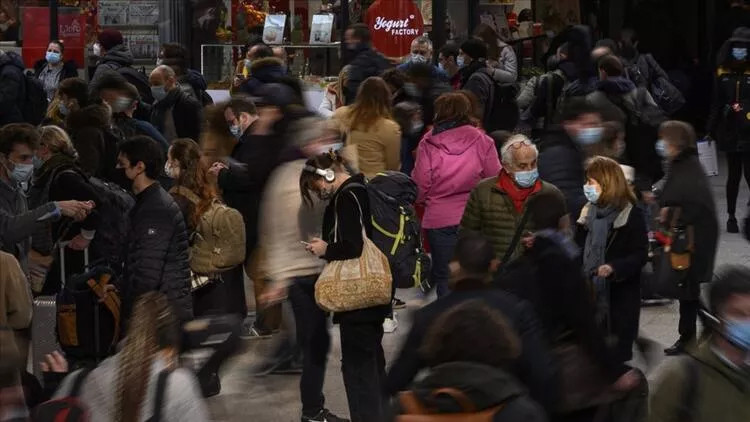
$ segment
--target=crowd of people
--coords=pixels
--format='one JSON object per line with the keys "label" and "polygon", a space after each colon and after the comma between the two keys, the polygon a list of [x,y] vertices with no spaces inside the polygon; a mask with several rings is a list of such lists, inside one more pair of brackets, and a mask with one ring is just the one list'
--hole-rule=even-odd
{"label": "crowd of people", "polygon": [[[255,372],[259,374],[299,372],[302,422],[347,421],[327,410],[323,388],[331,342],[329,312],[341,338],[341,369],[351,421],[376,422],[442,415],[496,421],[711,420],[742,421],[750,419],[746,354],[750,351],[750,268],[728,266],[713,276],[720,228],[712,191],[698,158],[698,135],[689,123],[668,119],[685,101],[653,57],[639,54],[633,39],[591,41],[586,28],[576,27],[548,55],[546,74],[520,85],[516,52],[487,25],[480,25],[468,41],[442,46],[436,56],[429,37],[416,37],[405,61],[395,67],[372,46],[368,26],[356,23],[345,32],[346,64],[320,104],[305,104],[301,82],[287,72],[284,53],[258,41],[237,65],[231,101],[213,104],[201,74],[189,68],[186,49],[173,43],[162,46],[155,69],[148,76],[133,68],[133,58],[119,30],[102,30],[93,49],[100,59],[90,81],[79,79],[60,42],[54,40],[33,70],[50,104],[37,123],[26,103],[21,57],[0,51],[0,417],[0,421],[55,420],[56,406],[83,406],[95,421],[209,421],[204,399],[220,392],[219,361],[195,373],[180,364],[193,320],[233,314],[243,338],[279,337],[278,345]],[[361,305],[331,310],[321,303],[320,279],[334,264],[346,269],[357,262],[360,283],[374,267],[371,240],[380,231],[370,180],[402,172],[417,189],[415,205],[432,260],[426,278],[438,297],[418,310],[395,360],[386,366],[382,337],[398,328],[395,309],[404,308],[388,275],[389,300],[349,297],[370,292],[370,287],[325,293]],[[75,275],[89,272],[93,261],[105,266],[110,283],[100,290],[89,280],[98,302],[117,301],[117,319],[109,328],[120,344],[102,356],[48,354],[43,363],[44,389],[25,371],[30,351],[54,339],[40,338],[31,321],[58,326],[58,337],[72,329],[59,314],[45,321],[42,298],[64,298]],[[708,130],[729,154],[727,232],[739,232],[735,209],[746,138],[740,99],[725,90],[749,69],[750,29],[739,28],[720,53],[716,103]],[[677,356],[650,388],[644,374],[632,365],[637,344],[644,282],[680,302],[679,340],[664,353]],[[701,305],[701,285],[711,282],[709,304]],[[254,300],[245,296],[245,278],[252,280]],[[698,315],[704,315],[705,336],[697,336]]]}

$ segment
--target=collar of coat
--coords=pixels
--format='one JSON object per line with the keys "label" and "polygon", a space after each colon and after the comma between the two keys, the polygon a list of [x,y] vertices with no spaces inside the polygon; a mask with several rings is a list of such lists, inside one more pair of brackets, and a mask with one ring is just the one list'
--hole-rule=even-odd
{"label": "collar of coat", "polygon": [[[613,223],[613,228],[618,229],[626,225],[629,215],[633,208],[633,204],[628,203],[624,209],[620,212],[616,218]],[[579,217],[577,223],[581,225],[586,225],[590,209],[592,204],[588,202],[583,208]]]}

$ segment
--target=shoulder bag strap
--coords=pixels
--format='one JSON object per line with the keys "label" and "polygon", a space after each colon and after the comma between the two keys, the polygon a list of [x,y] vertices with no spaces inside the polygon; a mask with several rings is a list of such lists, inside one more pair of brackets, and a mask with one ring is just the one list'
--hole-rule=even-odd
{"label": "shoulder bag strap", "polygon": [[196,205],[200,202],[200,198],[193,192],[189,189],[182,186],[174,186],[170,191],[178,194],[183,196],[187,199],[192,203]]}
{"label": "shoulder bag strap", "polygon": [[69,396],[72,397],[78,397],[82,388],[83,383],[89,374],[92,370],[92,368],[83,368],[74,380]]}
{"label": "shoulder bag strap", "polygon": [[171,371],[166,369],[159,374],[157,382],[155,399],[152,417],[150,418],[149,422],[160,422],[165,400],[166,391],[167,383]]}
{"label": "shoulder bag strap", "polygon": [[508,262],[512,256],[519,242],[521,237],[529,218],[530,214],[530,210],[527,206],[523,214],[514,234],[510,244],[503,257],[502,257],[500,265],[505,266]]}

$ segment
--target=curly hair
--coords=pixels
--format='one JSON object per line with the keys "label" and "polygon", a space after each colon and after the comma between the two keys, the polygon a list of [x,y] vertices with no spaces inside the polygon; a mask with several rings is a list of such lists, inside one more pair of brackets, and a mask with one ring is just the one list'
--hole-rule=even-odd
{"label": "curly hair", "polygon": [[197,195],[200,200],[196,205],[188,219],[194,226],[198,225],[201,215],[206,212],[213,202],[218,198],[218,194],[214,185],[209,181],[207,169],[205,162],[201,158],[201,153],[198,144],[191,139],[184,138],[174,140],[169,150],[169,158],[179,164],[180,169],[179,174],[175,181],[175,187],[183,187],[191,191]]}

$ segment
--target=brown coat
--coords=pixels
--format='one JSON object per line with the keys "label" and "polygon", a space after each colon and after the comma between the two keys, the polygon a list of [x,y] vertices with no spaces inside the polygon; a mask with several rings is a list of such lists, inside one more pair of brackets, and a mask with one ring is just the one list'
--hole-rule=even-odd
{"label": "brown coat", "polygon": [[0,326],[8,326],[16,330],[28,328],[31,322],[32,310],[32,301],[28,282],[17,261],[13,255],[0,251]]}

